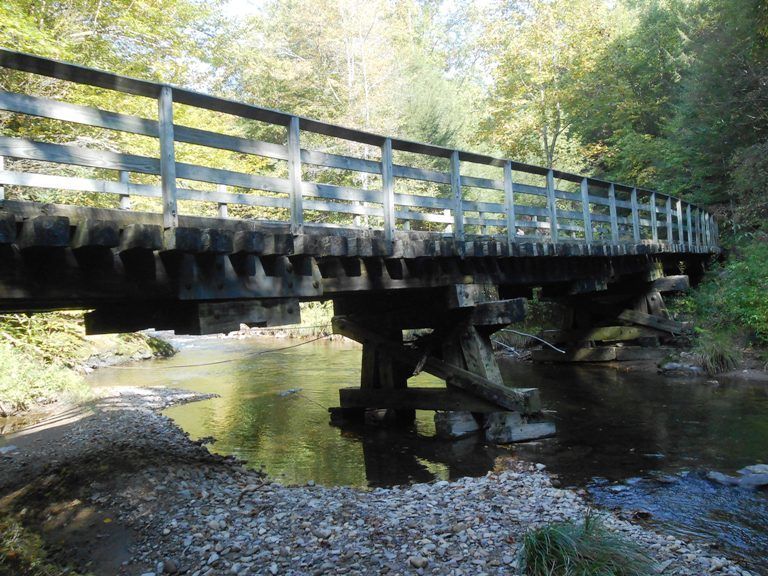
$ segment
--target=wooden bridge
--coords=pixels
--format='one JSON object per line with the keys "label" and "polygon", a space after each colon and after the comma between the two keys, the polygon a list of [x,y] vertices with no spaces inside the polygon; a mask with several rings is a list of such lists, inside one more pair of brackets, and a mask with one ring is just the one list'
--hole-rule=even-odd
{"label": "wooden bridge", "polygon": [[[110,94],[120,112],[102,110],[27,92],[0,92],[0,312],[86,309],[86,329],[93,333],[159,328],[200,335],[237,329],[240,324],[275,325],[300,322],[299,302],[333,299],[336,330],[364,344],[361,388],[341,392],[346,415],[371,407],[394,409],[407,420],[417,408],[490,412],[503,408],[529,414],[540,410],[536,391],[504,387],[488,338],[494,330],[525,317],[525,301],[535,289],[573,309],[571,330],[557,334],[558,341],[578,343],[569,359],[611,355],[593,342],[639,341],[685,329],[665,316],[660,292],[680,289],[696,279],[717,249],[717,222],[702,208],[654,191],[474,153],[378,135],[171,86],[122,76],[1,49],[0,66],[13,85],[35,87],[85,87],[93,93]],[[425,369],[450,383],[442,393],[406,388],[407,377]],[[55,123],[43,141],[24,136],[35,120]],[[207,119],[205,128],[185,126],[180,120],[190,110]],[[403,342],[403,329],[428,329],[416,343]],[[209,129],[219,125],[243,128],[237,133]],[[226,154],[226,165],[216,164],[220,154]],[[146,117],[125,113],[144,109]]]}

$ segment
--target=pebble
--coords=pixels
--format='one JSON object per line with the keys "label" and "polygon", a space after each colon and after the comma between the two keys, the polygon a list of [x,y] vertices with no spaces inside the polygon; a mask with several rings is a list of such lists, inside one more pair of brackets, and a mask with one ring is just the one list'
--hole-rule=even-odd
{"label": "pebble", "polygon": [[421,556],[409,556],[408,559],[408,563],[415,568],[422,568],[426,567],[428,563],[427,559]]}

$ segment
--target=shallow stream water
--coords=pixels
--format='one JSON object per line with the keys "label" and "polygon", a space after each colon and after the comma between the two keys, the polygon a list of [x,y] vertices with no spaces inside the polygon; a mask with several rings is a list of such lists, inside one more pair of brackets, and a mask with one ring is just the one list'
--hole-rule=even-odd
{"label": "shallow stream water", "polygon": [[[177,339],[181,352],[171,359],[147,361],[124,367],[99,370],[90,377],[94,385],[159,385],[220,394],[220,398],[171,408],[166,413],[194,438],[214,436],[213,452],[233,454],[286,484],[312,481],[329,485],[382,486],[486,474],[502,458],[521,458],[544,463],[567,486],[585,487],[598,505],[621,510],[623,514],[650,513],[650,524],[721,547],[724,553],[739,558],[761,574],[768,563],[768,494],[713,484],[703,476],[712,469],[731,474],[743,466],[768,461],[768,385],[675,380],[649,374],[601,368],[577,368],[504,363],[504,379],[513,386],[540,388],[544,406],[559,428],[555,438],[507,447],[489,446],[474,438],[453,442],[435,440],[432,412],[418,412],[415,426],[409,430],[341,429],[329,425],[328,407],[338,405],[338,388],[358,385],[361,349],[345,343],[321,341],[271,353],[263,353],[295,342],[281,340]],[[440,386],[440,381],[423,374],[410,382],[422,386]]]}

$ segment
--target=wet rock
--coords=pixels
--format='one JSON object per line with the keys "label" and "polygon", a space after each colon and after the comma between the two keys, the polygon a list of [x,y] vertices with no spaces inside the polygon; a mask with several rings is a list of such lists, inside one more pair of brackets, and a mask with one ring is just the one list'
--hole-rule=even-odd
{"label": "wet rock", "polygon": [[445,439],[456,439],[463,438],[475,434],[480,431],[480,426],[470,411],[437,411],[434,416],[434,420],[437,437]]}
{"label": "wet rock", "polygon": [[768,474],[749,474],[744,476],[738,480],[738,485],[745,488],[756,489],[768,486]]}
{"label": "wet rock", "polygon": [[485,437],[488,442],[503,444],[531,440],[554,435],[556,431],[554,422],[534,421],[523,418],[518,412],[496,412],[488,415],[485,422]]}
{"label": "wet rock", "polygon": [[698,377],[703,377],[705,373],[704,369],[698,365],[678,362],[669,362],[664,364],[660,367],[660,371],[662,374],[675,376]]}
{"label": "wet rock", "polygon": [[648,474],[653,481],[664,484],[673,484],[677,483],[680,479],[676,476],[660,471],[652,471]]}
{"label": "wet rock", "polygon": [[173,559],[168,558],[163,561],[163,572],[167,574],[176,574],[179,570],[178,563]]}
{"label": "wet rock", "polygon": [[743,475],[752,474],[768,474],[768,464],[757,464],[748,466],[739,470],[738,473]]}
{"label": "wet rock", "polygon": [[711,471],[706,474],[706,478],[714,482],[724,485],[739,485],[739,479],[735,477],[729,476],[719,472],[715,471]]}

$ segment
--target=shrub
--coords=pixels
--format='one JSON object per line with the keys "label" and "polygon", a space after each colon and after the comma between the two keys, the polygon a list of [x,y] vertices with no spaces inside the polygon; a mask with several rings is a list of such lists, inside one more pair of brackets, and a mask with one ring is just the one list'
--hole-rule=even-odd
{"label": "shrub", "polygon": [[43,403],[59,398],[68,396],[73,400],[81,400],[90,396],[90,390],[84,380],[72,371],[62,366],[48,365],[6,343],[0,343],[0,416],[6,416],[29,408],[34,404]]}
{"label": "shrub", "polygon": [[524,538],[520,555],[521,565],[525,575],[530,576],[648,576],[655,572],[651,559],[636,545],[609,531],[596,515],[589,512],[581,523],[566,522],[550,524],[544,527],[528,531]]}
{"label": "shrub", "polygon": [[725,264],[718,265],[708,272],[699,286],[688,294],[671,299],[669,309],[674,315],[693,319],[696,326],[693,349],[700,365],[711,375],[734,369],[741,359],[743,347],[748,344],[754,345],[757,355],[768,360],[768,300],[765,296],[768,292],[768,240],[762,232],[738,237]]}
{"label": "shrub", "polygon": [[693,311],[700,326],[706,330],[719,330],[733,333],[741,331],[764,345],[768,345],[768,264],[768,242],[765,238],[755,237],[740,242],[733,250],[727,263],[709,272],[703,282],[691,295]]}

